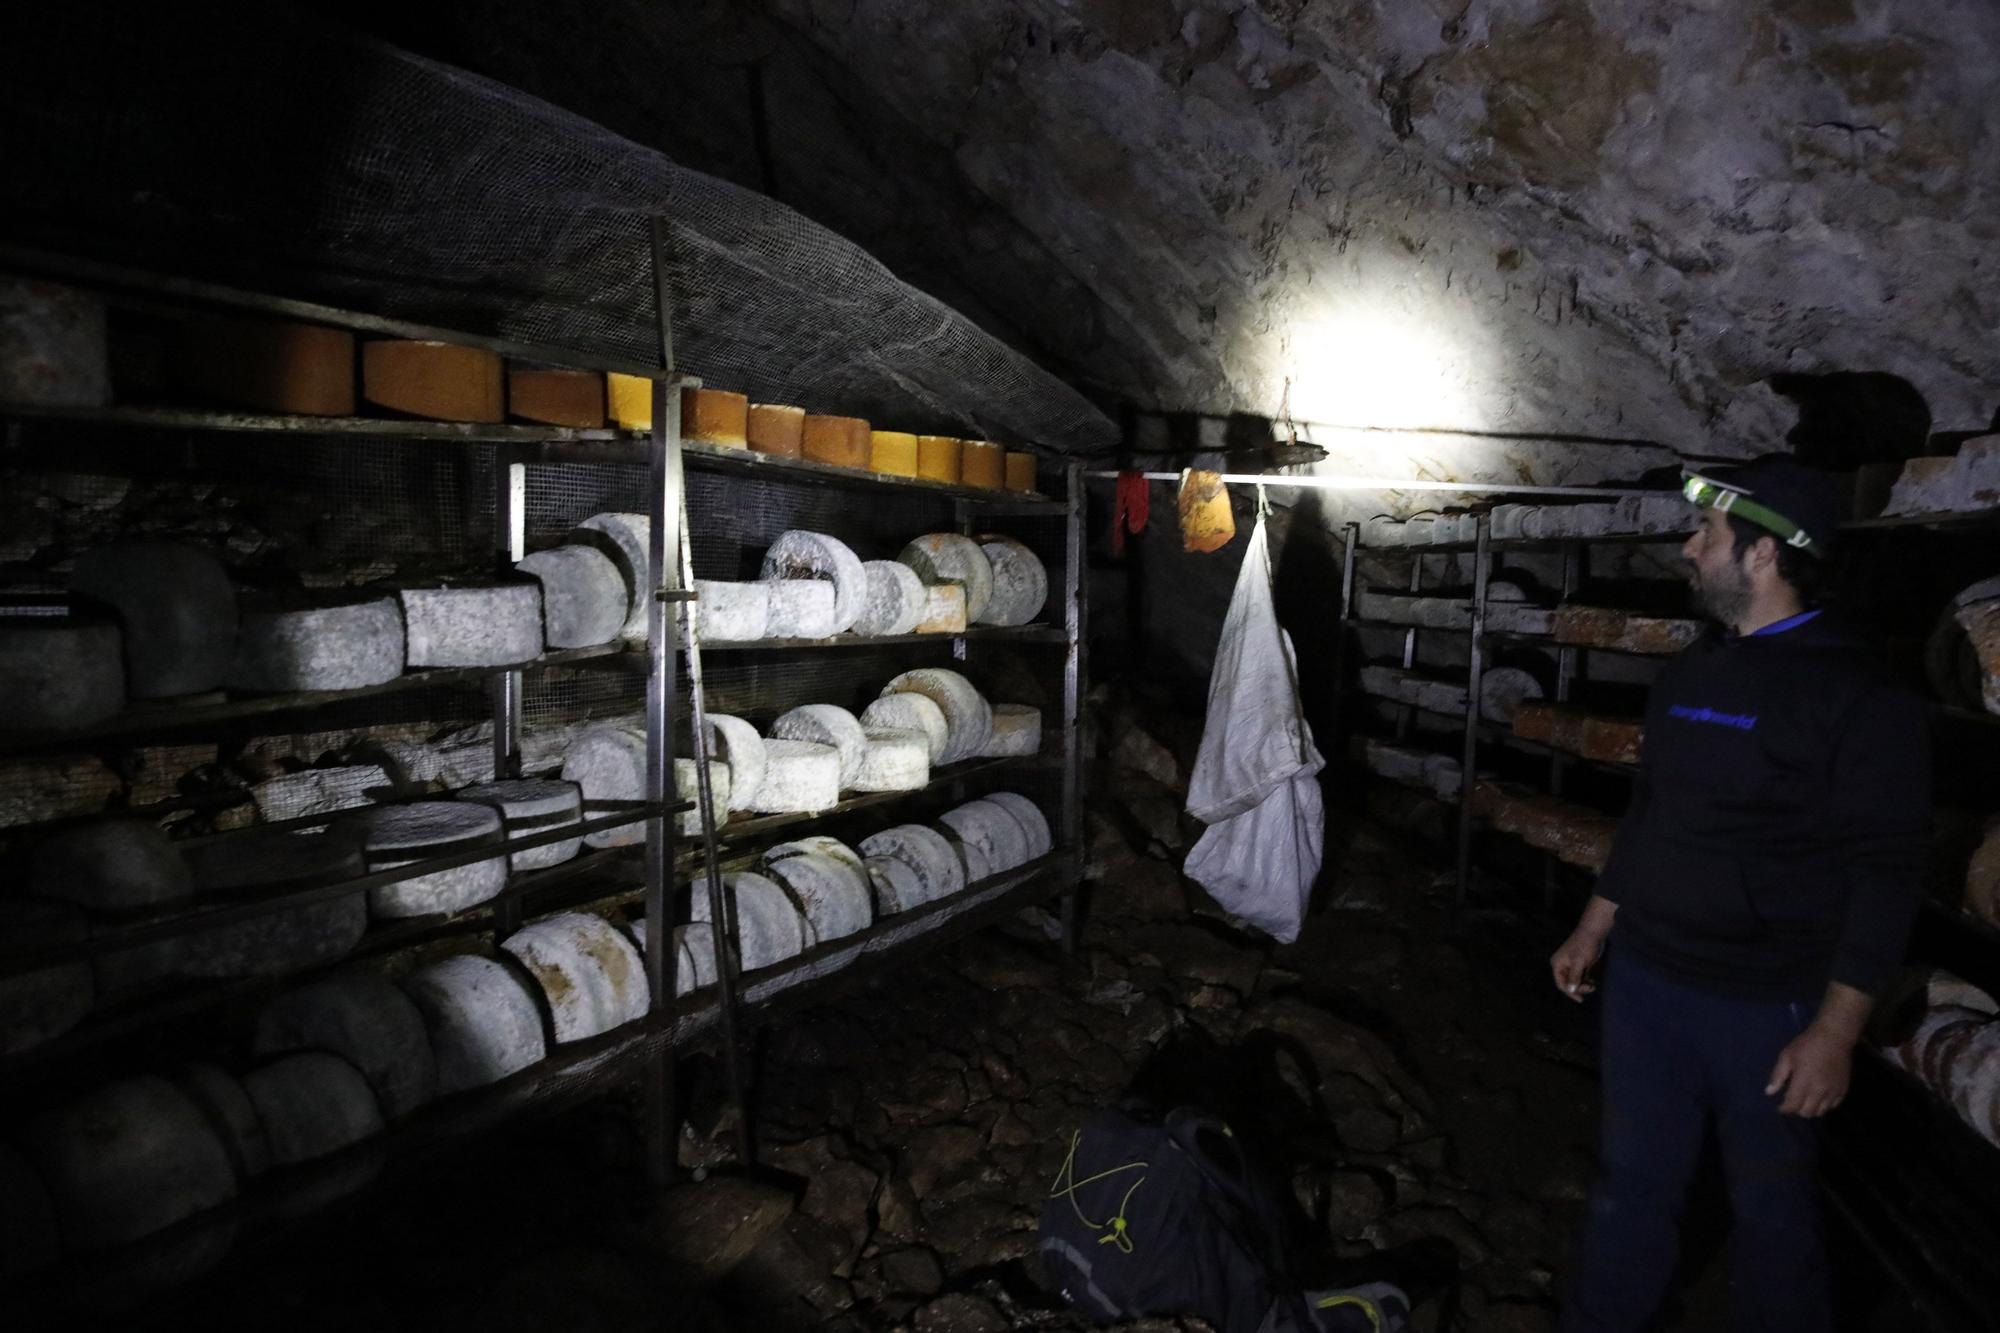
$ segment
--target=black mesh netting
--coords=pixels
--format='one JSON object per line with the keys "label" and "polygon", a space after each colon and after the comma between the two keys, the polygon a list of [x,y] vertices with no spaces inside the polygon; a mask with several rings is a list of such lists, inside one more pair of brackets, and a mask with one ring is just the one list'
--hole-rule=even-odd
{"label": "black mesh netting", "polygon": [[519,91],[287,13],[286,8],[85,4],[8,6],[0,27],[8,74],[0,84],[0,174],[8,195],[0,220],[10,239],[451,327],[646,364],[659,360],[648,220],[661,216],[668,226],[677,368],[759,400],[862,415],[882,423],[1072,451],[1110,448],[1115,425],[1074,390],[890,272],[860,249],[777,202],[703,174]]}

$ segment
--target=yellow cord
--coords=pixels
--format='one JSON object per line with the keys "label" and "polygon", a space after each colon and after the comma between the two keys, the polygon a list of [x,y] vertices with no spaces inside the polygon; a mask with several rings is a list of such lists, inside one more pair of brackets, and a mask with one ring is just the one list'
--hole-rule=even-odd
{"label": "yellow cord", "polygon": [[1316,1303],[1317,1309],[1330,1309],[1346,1305],[1360,1306],[1369,1319],[1371,1328],[1380,1333],[1382,1328],[1379,1312],[1374,1302],[1358,1296],[1343,1294],[1338,1294],[1319,1299]]}
{"label": "yellow cord", "polygon": [[1146,1181],[1144,1176],[1133,1183],[1122,1198],[1117,1211],[1107,1222],[1099,1223],[1090,1220],[1077,1202],[1075,1192],[1079,1188],[1124,1172],[1148,1169],[1149,1163],[1143,1161],[1125,1164],[1105,1170],[1079,1181],[1073,1177],[1075,1155],[1080,1143],[1081,1133],[1073,1132],[1069,1151],[1049,1194],[1051,1199],[1060,1194],[1066,1197],[1078,1219],[1089,1231],[1111,1231],[1099,1239],[1099,1244],[1113,1244],[1124,1253],[1132,1254],[1136,1247],[1128,1233],[1128,1223],[1125,1213],[1133,1194]]}

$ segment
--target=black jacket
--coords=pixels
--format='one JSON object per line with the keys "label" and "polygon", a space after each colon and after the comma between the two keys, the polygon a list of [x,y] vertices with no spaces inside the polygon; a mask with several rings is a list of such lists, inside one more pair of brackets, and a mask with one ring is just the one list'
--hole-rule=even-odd
{"label": "black jacket", "polygon": [[1816,999],[1830,979],[1876,994],[1898,966],[1923,886],[1929,845],[1930,769],[1928,728],[1922,701],[1891,682],[1857,641],[1823,615],[1772,635],[1709,634],[1669,662],[1651,690],[1634,798],[1596,891],[1617,904],[1613,945],[1694,986],[1726,994],[1771,999]]}

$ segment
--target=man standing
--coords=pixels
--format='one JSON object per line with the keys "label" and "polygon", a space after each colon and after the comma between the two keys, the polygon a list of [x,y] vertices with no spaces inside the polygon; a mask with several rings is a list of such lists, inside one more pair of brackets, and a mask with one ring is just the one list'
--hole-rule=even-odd
{"label": "man standing", "polygon": [[1928,737],[1922,703],[1887,680],[1859,645],[1813,605],[1840,510],[1826,476],[1779,454],[1686,477],[1685,495],[1704,511],[1684,549],[1696,598],[1721,627],[1672,659],[1651,689],[1633,801],[1580,924],[1550,960],[1557,988],[1578,1002],[1595,988],[1590,974],[1609,940],[1613,947],[1601,1020],[1603,1104],[1602,1156],[1564,1331],[1639,1331],[1656,1312],[1676,1266],[1681,1205],[1710,1122],[1716,1130],[1735,1224],[1732,1259],[1738,1328],[1813,1333],[1830,1328],[1828,1281],[1817,1216],[1814,1119],[1839,1105],[1848,1088],[1852,1053],[1877,994],[1899,963],[1921,890],[1930,816]]}

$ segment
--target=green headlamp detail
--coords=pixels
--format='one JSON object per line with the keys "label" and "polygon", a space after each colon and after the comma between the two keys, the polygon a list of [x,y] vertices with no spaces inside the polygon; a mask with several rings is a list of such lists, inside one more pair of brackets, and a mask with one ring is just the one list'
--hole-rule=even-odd
{"label": "green headlamp detail", "polygon": [[1711,508],[1740,517],[1771,532],[1787,545],[1819,557],[1824,553],[1806,531],[1782,515],[1752,499],[1747,493],[1710,478],[1691,472],[1683,472],[1683,495],[1690,502],[1701,508]]}

